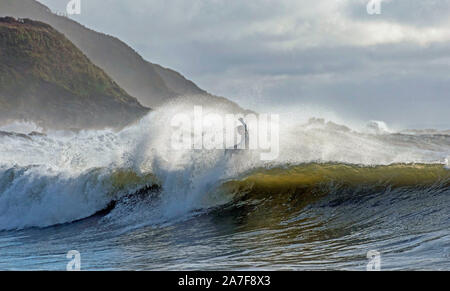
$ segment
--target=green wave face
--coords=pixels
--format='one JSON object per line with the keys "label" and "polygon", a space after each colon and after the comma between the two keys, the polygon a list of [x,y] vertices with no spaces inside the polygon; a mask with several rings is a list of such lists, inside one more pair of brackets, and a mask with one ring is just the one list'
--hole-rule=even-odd
{"label": "green wave face", "polygon": [[110,177],[105,182],[112,187],[111,194],[116,194],[120,192],[124,192],[126,194],[131,194],[135,191],[138,191],[147,187],[155,186],[159,186],[159,183],[157,179],[154,175],[150,173],[146,174],[140,174],[130,169],[118,169],[111,173]]}
{"label": "green wave face", "polygon": [[250,173],[241,179],[226,182],[218,189],[222,192],[230,193],[234,195],[251,194],[255,195],[274,194],[289,194],[314,192],[317,193],[330,191],[331,189],[342,188],[354,189],[359,188],[372,188],[389,187],[393,188],[406,187],[417,188],[430,187],[435,185],[448,187],[450,179],[450,171],[444,168],[444,166],[439,164],[396,164],[384,166],[363,167],[363,166],[340,164],[308,164],[304,165],[271,169],[259,169]]}
{"label": "green wave face", "polygon": [[260,239],[289,245],[292,241],[299,240],[305,243],[327,240],[351,231],[358,223],[362,227],[367,227],[375,220],[388,214],[393,215],[399,211],[414,215],[419,208],[430,212],[441,203],[445,203],[450,184],[450,171],[439,164],[398,164],[368,167],[343,164],[314,164],[256,170],[239,179],[228,181],[219,186],[216,191],[222,195],[228,195],[232,201],[227,207],[217,210],[218,221],[222,217],[234,217],[235,224],[240,231],[249,232],[261,229],[270,229],[269,234]]}

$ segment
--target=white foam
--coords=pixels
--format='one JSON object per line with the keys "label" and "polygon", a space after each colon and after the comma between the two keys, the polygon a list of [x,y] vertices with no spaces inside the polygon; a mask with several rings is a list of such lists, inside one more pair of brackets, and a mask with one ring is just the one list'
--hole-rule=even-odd
{"label": "white foam", "polygon": [[376,134],[387,134],[392,133],[394,132],[390,129],[389,128],[385,122],[381,121],[371,120],[366,126],[366,128],[369,133]]}
{"label": "white foam", "polygon": [[15,121],[10,123],[0,126],[0,131],[13,132],[24,134],[27,134],[33,132],[41,132],[44,130],[33,122],[17,121]]}
{"label": "white foam", "polygon": [[[412,141],[407,137],[362,133],[324,120],[323,125],[294,124],[289,120],[281,118],[280,131],[280,156],[273,162],[261,162],[258,151],[226,158],[222,150],[175,150],[171,148],[172,131],[170,127],[170,119],[179,112],[192,113],[195,104],[177,101],[149,114],[139,122],[119,132],[110,130],[84,131],[78,133],[58,132],[48,132],[46,136],[35,136],[30,139],[7,137],[0,138],[0,229],[20,228],[34,226],[39,227],[68,222],[87,217],[102,209],[113,199],[109,194],[112,190],[107,178],[114,169],[127,168],[139,173],[154,173],[161,182],[162,190],[160,203],[153,210],[146,205],[140,205],[138,213],[121,213],[120,209],[112,212],[109,218],[114,220],[114,216],[128,222],[138,220],[148,223],[182,217],[194,210],[205,209],[227,202],[227,197],[216,197],[213,190],[221,181],[238,176],[254,168],[319,161],[324,162],[336,162],[368,165],[417,162],[430,163],[442,160],[450,155],[449,142],[437,139],[424,142],[418,139]],[[226,115],[229,108],[215,108],[211,106],[204,106],[205,113],[212,112]],[[389,129],[378,122],[376,127],[386,133]]]}
{"label": "white foam", "polygon": [[72,175],[68,173],[58,172],[50,168],[40,167],[32,167],[28,168],[12,168],[0,170],[0,187],[1,191],[0,198],[0,229],[15,229],[36,226],[43,227],[68,222],[87,217],[106,207],[112,198],[107,196],[108,192],[102,182],[104,175],[91,173],[87,173],[80,175]]}

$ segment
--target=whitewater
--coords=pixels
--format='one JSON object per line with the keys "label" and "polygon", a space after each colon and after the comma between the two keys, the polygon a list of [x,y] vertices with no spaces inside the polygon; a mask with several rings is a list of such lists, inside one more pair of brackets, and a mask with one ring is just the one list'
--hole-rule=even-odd
{"label": "whitewater", "polygon": [[[32,124],[18,123],[1,128],[0,141],[0,247],[6,256],[0,257],[0,268],[11,269],[11,262],[21,262],[23,268],[61,268],[62,255],[72,239],[77,241],[77,247],[89,252],[91,260],[87,267],[94,269],[194,269],[198,268],[269,269],[309,269],[358,268],[364,265],[366,252],[382,241],[387,242],[382,248],[394,258],[395,251],[412,251],[406,260],[409,265],[427,269],[432,265],[447,269],[449,250],[449,182],[450,135],[442,133],[398,133],[383,123],[373,121],[356,129],[327,120],[312,118],[305,122],[280,119],[280,154],[274,161],[261,161],[259,151],[245,151],[232,156],[224,155],[224,150],[175,150],[171,148],[172,130],[169,123],[175,113],[192,114],[193,105],[180,102],[153,111],[138,122],[120,130],[47,131],[43,134],[33,133],[41,130]],[[21,246],[25,242],[44,250],[35,262],[28,261]],[[135,250],[134,261],[123,262],[125,254],[112,258],[122,243]],[[211,106],[204,106],[204,112],[227,114],[226,110]],[[48,237],[58,238],[57,246],[47,246]],[[144,251],[144,243],[155,253],[148,257]],[[176,248],[196,258],[176,255]],[[417,265],[410,265],[413,257],[419,258]],[[392,268],[403,268],[407,266],[391,263]],[[230,247],[217,242],[222,239],[228,242]],[[272,251],[264,244],[272,245]],[[235,252],[229,248],[235,244]]]}

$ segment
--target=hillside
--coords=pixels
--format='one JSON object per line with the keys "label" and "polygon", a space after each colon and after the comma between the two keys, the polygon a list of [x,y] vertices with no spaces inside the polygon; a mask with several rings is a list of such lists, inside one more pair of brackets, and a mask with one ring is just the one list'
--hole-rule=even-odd
{"label": "hillside", "polygon": [[101,69],[95,65],[72,43],[65,36],[46,24],[26,19],[22,20],[7,17],[0,19],[0,122],[20,119],[35,122],[45,128],[63,129],[72,128],[89,128],[122,127],[134,121],[148,112],[148,108],[143,107],[137,100],[122,89]]}
{"label": "hillside", "polygon": [[144,105],[150,107],[157,107],[171,98],[186,94],[208,94],[175,71],[150,63],[145,60],[131,48],[117,38],[93,31],[68,18],[54,14],[45,6],[34,0],[0,0],[0,16],[11,16],[19,18],[29,18],[47,23],[65,35],[95,64],[101,68],[127,92],[138,99]]}

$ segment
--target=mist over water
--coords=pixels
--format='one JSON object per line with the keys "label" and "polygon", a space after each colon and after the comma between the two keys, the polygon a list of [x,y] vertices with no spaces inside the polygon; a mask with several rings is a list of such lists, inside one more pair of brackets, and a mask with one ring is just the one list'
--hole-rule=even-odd
{"label": "mist over water", "polygon": [[[225,155],[223,150],[176,150],[171,147],[173,129],[169,124],[175,114],[184,113],[191,116],[196,104],[185,100],[173,102],[151,113],[137,123],[119,131],[109,130],[71,132],[49,131],[44,135],[27,133],[41,130],[30,124],[13,124],[0,130],[23,134],[0,136],[0,259],[0,269],[65,269],[66,252],[76,248],[83,256],[82,268],[91,269],[365,269],[367,251],[375,249],[383,253],[384,267],[396,269],[449,269],[449,182],[450,135],[440,133],[430,134],[401,134],[380,121],[368,121],[362,124],[337,118],[331,120],[301,116],[280,119],[280,155],[274,161],[261,161],[259,150],[243,151],[234,155]],[[228,109],[212,105],[203,107],[204,113],[228,114]],[[222,130],[213,126],[206,130]]]}
{"label": "mist over water", "polygon": [[[0,32],[0,254],[0,270],[66,270],[69,253],[81,254],[81,270],[367,270],[372,254],[378,254],[380,270],[450,270],[450,108],[448,66],[450,1],[381,1],[377,15],[367,10],[369,0],[349,1],[259,1],[174,1],[148,0],[122,1],[0,0]],[[231,133],[243,138],[216,149],[208,149],[208,142]],[[188,140],[187,147],[176,148],[176,140]],[[246,139],[250,141],[249,149],[238,149]],[[271,115],[270,122],[262,123],[264,114]],[[182,116],[176,127],[173,118]],[[270,132],[264,148],[264,134]],[[231,115],[231,123],[221,122]]]}

